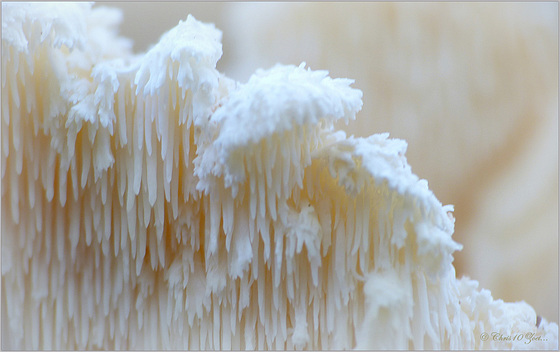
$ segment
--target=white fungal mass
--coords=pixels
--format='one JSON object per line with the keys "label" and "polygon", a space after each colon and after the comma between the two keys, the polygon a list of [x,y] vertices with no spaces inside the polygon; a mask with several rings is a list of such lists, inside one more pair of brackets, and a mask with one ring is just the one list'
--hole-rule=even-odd
{"label": "white fungal mass", "polygon": [[474,281],[456,279],[451,253],[461,247],[450,238],[453,231],[452,206],[442,206],[424,182],[413,174],[405,159],[406,143],[379,133],[366,139],[349,137],[332,127],[337,119],[352,119],[362,106],[361,92],[350,87],[351,80],[329,78],[326,72],[288,65],[257,72],[246,84],[234,82],[215,70],[222,52],[220,31],[189,16],[144,55],[132,56],[129,41],[115,36],[120,13],[88,4],[4,3],[2,7],[2,339],[4,349],[217,349],[462,348],[523,347],[523,341],[497,342],[478,338],[484,332],[532,332],[547,336],[548,341],[534,341],[530,348],[549,347],[557,343],[558,326],[543,319],[537,328],[535,311],[526,304],[496,301]]}

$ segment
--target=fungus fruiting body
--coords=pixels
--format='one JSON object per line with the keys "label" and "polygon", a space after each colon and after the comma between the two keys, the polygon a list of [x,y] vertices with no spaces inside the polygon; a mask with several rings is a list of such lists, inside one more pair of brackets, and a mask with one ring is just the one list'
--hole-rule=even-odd
{"label": "fungus fruiting body", "polygon": [[[104,8],[91,8],[90,4],[4,3],[2,17],[2,339],[5,349],[192,349],[507,348],[557,347],[558,324],[539,319],[530,305],[494,300],[488,291],[478,289],[476,281],[455,278],[451,254],[461,246],[453,241],[453,206],[442,206],[424,182],[414,175],[405,159],[406,143],[381,133],[367,138],[348,137],[332,125],[340,119],[353,119],[362,106],[361,93],[346,79],[331,79],[326,71],[312,71],[303,64],[259,70],[244,84],[231,80],[215,69],[222,52],[220,30],[189,17],[167,33],[144,55],[132,55],[128,41],[115,35],[120,13]],[[523,338],[503,341],[483,337],[494,332]],[[526,343],[528,334],[539,338]]]}

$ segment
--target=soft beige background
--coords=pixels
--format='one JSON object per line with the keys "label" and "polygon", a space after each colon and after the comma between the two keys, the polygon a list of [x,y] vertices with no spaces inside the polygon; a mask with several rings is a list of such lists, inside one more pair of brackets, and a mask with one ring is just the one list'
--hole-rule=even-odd
{"label": "soft beige background", "polygon": [[244,81],[259,67],[268,68],[276,63],[295,64],[305,61],[311,69],[329,69],[331,77],[348,77],[356,80],[355,87],[364,90],[364,107],[357,120],[344,128],[351,134],[361,136],[388,131],[393,137],[406,139],[409,144],[407,158],[415,173],[429,181],[430,187],[443,204],[454,204],[456,221],[455,240],[465,245],[455,257],[457,276],[467,275],[480,281],[482,287],[490,289],[494,297],[510,301],[525,300],[549,320],[558,322],[558,3],[236,3],[160,2],[156,3],[102,3],[124,9],[122,34],[135,40],[135,51],[142,52],[157,41],[160,35],[191,13],[201,21],[214,23],[223,31],[224,55],[217,68],[236,80]]}

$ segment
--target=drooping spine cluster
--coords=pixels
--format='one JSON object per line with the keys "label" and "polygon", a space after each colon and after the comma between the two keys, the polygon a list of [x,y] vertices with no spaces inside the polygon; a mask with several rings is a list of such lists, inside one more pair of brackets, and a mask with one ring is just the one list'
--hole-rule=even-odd
{"label": "drooping spine cluster", "polygon": [[[74,31],[71,21],[67,29],[41,23],[23,13],[21,37],[4,37],[2,125],[2,205],[3,263],[3,280],[10,333],[2,337],[13,347],[38,348],[124,348],[136,340],[140,346],[159,346],[165,338],[154,325],[143,329],[155,333],[145,340],[131,338],[141,331],[144,324],[158,322],[158,302],[147,304],[162,271],[167,267],[166,257],[188,238],[197,246],[198,236],[190,236],[177,224],[180,213],[194,211],[198,199],[192,169],[194,155],[194,119],[207,117],[217,97],[218,75],[214,64],[221,54],[220,33],[212,27],[203,25],[190,18],[177,29],[177,36],[197,30],[207,30],[206,36],[198,40],[208,45],[208,53],[193,51],[189,57],[189,45],[197,47],[196,38],[186,40],[183,48],[175,46],[173,55],[158,55],[157,48],[140,63],[125,64],[121,59],[114,59],[95,63],[84,73],[73,62],[93,53],[80,49],[72,37],[60,44],[54,39]],[[5,6],[3,24],[19,16],[18,8]],[[79,20],[96,11],[74,6],[63,10],[74,11]],[[188,222],[197,234],[197,225],[194,219]],[[155,66],[164,73],[162,77],[152,72]],[[53,9],[45,5],[47,17]]]}

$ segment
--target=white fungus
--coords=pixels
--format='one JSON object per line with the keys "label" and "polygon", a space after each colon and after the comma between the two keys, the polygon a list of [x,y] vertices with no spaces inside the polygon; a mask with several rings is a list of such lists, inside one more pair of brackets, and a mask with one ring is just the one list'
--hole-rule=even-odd
{"label": "white fungus", "polygon": [[[215,70],[222,53],[220,30],[189,17],[167,33],[145,55],[132,55],[130,42],[115,35],[120,13],[106,8],[92,8],[90,4],[2,3],[2,348],[19,349],[314,349],[389,348],[400,349],[558,348],[558,325],[539,318],[527,303],[506,303],[495,299],[475,281],[455,278],[452,253],[462,247],[450,238],[454,229],[453,206],[443,206],[411,170],[405,159],[406,143],[381,133],[365,139],[350,137],[332,127],[335,120],[353,119],[362,106],[361,91],[350,87],[352,80],[328,78],[328,73],[299,66],[279,66],[256,72],[246,84],[237,83]],[[493,338],[494,331],[512,339],[503,341]]]}

